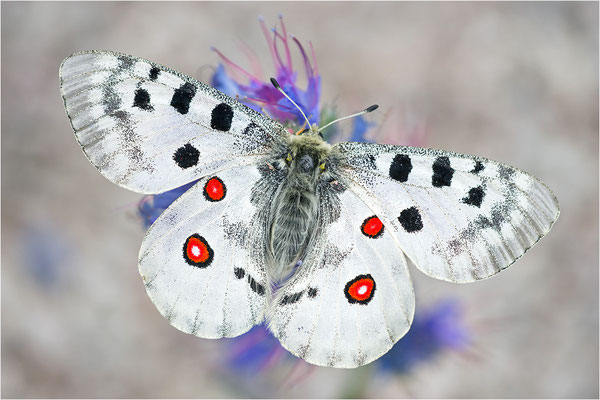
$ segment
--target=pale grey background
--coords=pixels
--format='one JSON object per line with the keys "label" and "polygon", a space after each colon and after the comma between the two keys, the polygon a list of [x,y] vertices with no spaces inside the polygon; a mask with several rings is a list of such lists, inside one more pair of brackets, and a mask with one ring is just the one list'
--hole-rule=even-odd
{"label": "pale grey background", "polygon": [[[350,385],[359,386],[358,394],[373,397],[598,397],[598,3],[43,3],[2,3],[2,397],[131,397],[342,396]],[[169,326],[149,301],[137,271],[137,254],[144,232],[133,216],[138,196],[106,181],[87,161],[75,141],[59,96],[58,65],[71,52],[88,49],[108,49],[145,57],[206,81],[218,57],[208,49],[211,44],[245,66],[235,41],[242,38],[262,57],[264,70],[271,71],[268,54],[256,17],[263,14],[271,27],[282,11],[289,29],[305,43],[312,39],[323,80],[323,100],[335,102],[343,115],[377,102],[383,108],[370,118],[380,124],[386,111],[399,115],[397,129],[415,121],[427,123],[427,146],[486,156],[529,171],[553,189],[561,204],[561,217],[547,237],[507,271],[485,282],[458,286],[428,278],[413,268],[418,311],[440,298],[453,297],[463,300],[475,342],[467,355],[448,354],[401,379],[382,376],[359,382],[365,370],[347,371],[321,368],[291,389],[278,384],[276,376],[262,375],[251,386],[224,379],[215,366],[225,345],[188,336]],[[32,269],[44,267],[43,260],[56,279],[42,279]]]}

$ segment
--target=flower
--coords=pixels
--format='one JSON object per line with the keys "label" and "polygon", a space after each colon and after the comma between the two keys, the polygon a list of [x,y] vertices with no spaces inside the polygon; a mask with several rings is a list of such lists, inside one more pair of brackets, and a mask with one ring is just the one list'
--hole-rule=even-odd
{"label": "flower", "polygon": [[49,290],[59,286],[64,280],[66,274],[70,269],[74,254],[73,248],[72,244],[63,231],[59,229],[59,225],[54,224],[51,220],[41,220],[34,224],[27,225],[22,233],[22,239],[19,246],[20,254],[22,260],[30,277],[43,289]]}
{"label": "flower", "polygon": [[253,375],[268,369],[279,361],[283,357],[291,357],[291,355],[281,347],[278,340],[268,331],[264,325],[258,325],[253,327],[250,331],[238,338],[229,339],[229,346],[225,361],[229,365],[237,372],[244,372]]}
{"label": "flower", "polygon": [[[250,51],[246,51],[250,64],[254,66],[254,73],[250,72],[236,64],[223,55],[219,50],[213,47],[212,50],[218,54],[222,62],[213,76],[211,84],[217,89],[233,97],[239,96],[241,101],[250,107],[258,111],[262,108],[273,118],[281,122],[304,123],[304,118],[298,109],[285,98],[269,81],[268,77],[263,76],[260,67],[260,63],[256,55]],[[290,97],[306,114],[311,124],[319,122],[319,105],[321,90],[321,78],[318,73],[313,46],[309,41],[312,63],[305,49],[296,37],[291,36],[291,40],[297,45],[302,57],[304,69],[307,79],[307,87],[303,90],[297,86],[297,73],[294,69],[291,57],[290,43],[281,14],[280,21],[281,33],[275,27],[269,33],[262,17],[258,19],[265,36],[272,58],[275,70],[275,76],[281,87]],[[279,50],[283,46],[283,55]]]}
{"label": "flower", "polygon": [[145,229],[148,229],[162,213],[167,208],[179,197],[197,182],[197,180],[194,181],[179,187],[163,193],[155,195],[149,195],[142,198],[138,205],[138,214],[141,218]]}
{"label": "flower", "polygon": [[456,299],[444,299],[427,310],[423,310],[415,314],[415,318],[408,333],[395,344],[390,351],[379,359],[378,366],[381,370],[400,374],[408,372],[418,364],[435,359],[445,350],[463,350],[471,343],[470,334],[464,324],[461,305]]}
{"label": "flower", "polygon": [[365,134],[376,124],[368,121],[361,116],[357,116],[354,121],[354,127],[349,140],[357,142],[373,142],[373,141],[365,137]]}

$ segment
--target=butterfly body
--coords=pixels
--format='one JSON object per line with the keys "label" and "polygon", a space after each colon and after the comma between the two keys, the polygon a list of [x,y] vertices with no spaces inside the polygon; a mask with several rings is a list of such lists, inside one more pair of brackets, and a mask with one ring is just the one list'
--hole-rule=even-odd
{"label": "butterfly body", "polygon": [[116,184],[141,193],[160,193],[197,181],[165,210],[146,233],[139,254],[139,269],[147,291],[159,312],[177,329],[204,338],[236,337],[264,322],[287,350],[313,364],[352,369],[383,356],[408,330],[413,320],[415,301],[406,256],[426,275],[453,282],[472,282],[490,277],[510,266],[547,233],[559,215],[558,201],[541,181],[515,168],[479,157],[432,149],[351,142],[328,145],[313,128],[300,135],[291,135],[284,126],[199,81],[146,60],[112,52],[90,51],[70,55],[60,67],[61,92],[75,136],[89,160],[103,175]]}
{"label": "butterfly body", "polygon": [[313,234],[317,221],[319,201],[317,189],[318,182],[327,178],[328,174],[323,175],[325,168],[320,168],[326,161],[332,148],[318,135],[311,130],[299,135],[290,135],[284,154],[286,159],[277,159],[270,164],[282,169],[285,177],[277,191],[270,218],[271,224],[269,243],[269,253],[272,263],[270,267],[270,277],[272,282],[277,282],[287,277],[296,263],[301,260],[306,247]]}

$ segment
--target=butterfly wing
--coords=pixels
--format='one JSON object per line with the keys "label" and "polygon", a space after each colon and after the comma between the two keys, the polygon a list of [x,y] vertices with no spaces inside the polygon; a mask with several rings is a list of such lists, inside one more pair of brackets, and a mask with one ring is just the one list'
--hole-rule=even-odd
{"label": "butterfly wing", "polygon": [[406,255],[425,273],[436,278],[454,282],[470,282],[487,278],[508,267],[548,232],[560,213],[557,199],[545,185],[525,172],[487,159],[436,150],[398,146],[345,142],[334,146],[334,153],[340,160],[341,173],[354,191],[370,205],[372,209],[390,229]]}
{"label": "butterfly wing", "polygon": [[106,178],[123,187],[140,193],[160,193],[180,186],[220,169],[253,163],[263,155],[268,153],[286,131],[280,124],[260,114],[201,82],[146,60],[111,52],[88,51],[74,54],[63,61],[60,70],[61,91],[67,113],[78,141],[87,157]]}
{"label": "butterfly wing", "polygon": [[187,333],[206,338],[234,337],[246,332],[254,325],[262,322],[267,299],[271,291],[268,286],[265,265],[269,207],[281,178],[266,167],[244,166],[220,171],[203,178],[173,203],[156,221],[149,229],[142,243],[139,258],[139,268],[150,297],[160,312],[175,327]]}
{"label": "butterfly wing", "polygon": [[408,330],[412,322],[414,310],[414,293],[403,254],[388,230],[359,197],[335,183],[321,183],[318,189],[320,206],[317,230],[309,245],[310,250],[295,273],[276,294],[269,315],[269,327],[287,350],[313,364],[344,368],[354,368],[373,361],[388,351]]}

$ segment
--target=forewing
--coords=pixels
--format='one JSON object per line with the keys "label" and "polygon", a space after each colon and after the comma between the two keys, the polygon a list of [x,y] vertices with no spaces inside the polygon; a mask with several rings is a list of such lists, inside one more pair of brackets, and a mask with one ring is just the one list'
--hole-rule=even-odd
{"label": "forewing", "polygon": [[436,278],[456,282],[470,282],[487,278],[508,267],[548,232],[559,214],[558,202],[552,192],[541,182],[523,171],[486,159],[436,150],[409,147],[346,142],[334,146],[334,154],[339,157],[340,173],[350,184],[351,188],[370,204],[395,236],[406,255],[425,273]]}
{"label": "forewing", "polygon": [[370,208],[351,192],[334,182],[322,184],[319,188],[320,212],[317,231],[309,246],[310,250],[292,277],[277,293],[270,311],[269,324],[271,330],[287,350],[313,364],[344,368],[354,368],[373,361],[388,351],[408,330],[412,322],[414,307],[414,295],[404,256],[385,225],[381,226]]}
{"label": "forewing", "polygon": [[244,166],[215,173],[203,178],[170,206],[150,228],[143,241],[139,257],[139,268],[150,297],[160,312],[175,327],[187,333],[206,338],[234,337],[244,333],[263,320],[268,290],[265,261],[268,226],[268,210],[279,181],[266,167]]}
{"label": "forewing", "polygon": [[70,121],[84,153],[103,175],[116,184],[140,193],[159,193],[180,186],[217,170],[256,162],[256,158],[269,152],[285,130],[280,124],[265,117],[218,91],[196,80],[146,60],[116,53],[91,51],[72,55],[63,61],[60,70],[61,92]]}

